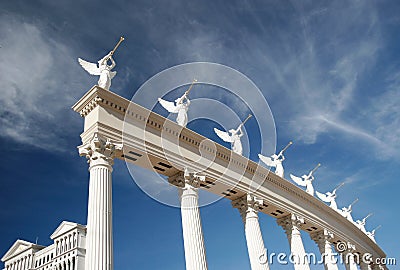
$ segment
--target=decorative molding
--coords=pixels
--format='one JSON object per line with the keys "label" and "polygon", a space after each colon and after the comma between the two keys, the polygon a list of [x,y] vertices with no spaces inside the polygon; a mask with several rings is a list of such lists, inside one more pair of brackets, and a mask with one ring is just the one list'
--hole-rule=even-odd
{"label": "decorative molding", "polygon": [[99,164],[105,165],[112,166],[114,158],[119,154],[120,156],[122,149],[122,143],[112,142],[110,139],[101,137],[96,131],[93,136],[92,140],[85,144],[78,147],[79,152],[80,156],[84,156],[88,159],[88,163],[89,163],[91,167],[97,165],[101,165]]}
{"label": "decorative molding", "polygon": [[251,194],[247,194],[243,196],[232,201],[231,203],[233,207],[238,209],[242,218],[244,222],[246,218],[253,217],[257,217],[258,212],[263,203],[263,200],[257,198],[253,195]]}
{"label": "decorative molding", "polygon": [[200,184],[205,182],[205,175],[202,175],[198,173],[191,172],[190,173],[186,167],[184,171],[180,171],[175,175],[168,178],[169,183],[176,186],[180,188],[199,188]]}
{"label": "decorative molding", "polygon": [[323,230],[311,233],[310,235],[311,239],[315,241],[318,245],[323,244],[327,243],[325,242],[330,242],[334,237],[333,233],[329,232],[329,231],[325,229]]}
{"label": "decorative molding", "polygon": [[295,214],[290,214],[286,216],[278,219],[277,220],[277,224],[282,227],[287,235],[290,236],[293,232],[294,230],[299,231],[300,229],[301,224],[304,224],[305,222],[304,218],[299,216]]}
{"label": "decorative molding", "polygon": [[[384,253],[380,247],[364,234],[352,223],[316,198],[311,196],[300,188],[268,171],[268,169],[242,156],[236,154],[216,143],[216,149],[208,149],[202,142],[206,138],[188,129],[181,127],[169,120],[118,95],[95,86],[74,105],[73,109],[79,112],[87,106],[91,100],[99,96],[102,100],[97,102],[97,106],[101,106],[104,111],[108,113],[108,117],[103,118],[101,113],[95,117],[86,117],[85,122],[84,139],[86,143],[94,131],[117,141],[122,140],[122,133],[118,134],[124,121],[137,128],[143,128],[152,135],[159,136],[165,132],[169,140],[176,139],[180,146],[198,155],[196,149],[213,154],[215,164],[232,169],[236,173],[240,171],[242,176],[239,180],[232,174],[223,174],[214,167],[206,171],[208,180],[217,184],[210,191],[234,187],[238,194],[229,198],[234,199],[248,193],[250,183],[255,177],[261,181],[260,188],[253,194],[268,204],[287,213],[296,213],[307,218],[307,226],[316,226],[315,231],[325,228],[334,233],[335,237],[334,241],[352,242],[356,245],[358,253],[368,252],[377,257],[385,257]],[[132,134],[126,134],[127,140],[123,140],[127,147],[136,148],[140,151],[148,150],[150,155],[162,160],[169,149],[163,150],[152,141],[146,141],[142,144],[143,137]],[[191,165],[191,160],[196,160],[189,156],[182,156],[174,155],[169,157],[182,167]],[[186,179],[175,183],[181,187],[186,183]],[[268,207],[261,210],[261,211],[272,216]],[[198,166],[197,170],[202,170],[202,166]],[[165,173],[169,177],[171,174]]]}

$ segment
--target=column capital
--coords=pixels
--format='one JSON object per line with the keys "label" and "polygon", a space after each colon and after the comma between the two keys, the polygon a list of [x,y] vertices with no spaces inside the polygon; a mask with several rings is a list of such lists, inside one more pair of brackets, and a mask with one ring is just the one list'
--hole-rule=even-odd
{"label": "column capital", "polygon": [[386,268],[381,265],[377,264],[372,264],[371,267],[372,270],[382,270]]}
{"label": "column capital", "polygon": [[253,195],[251,194],[247,194],[243,196],[232,201],[231,203],[233,207],[238,209],[243,219],[245,219],[247,214],[252,214],[256,216],[259,210],[259,207],[263,204],[263,200],[259,199]]}
{"label": "column capital", "polygon": [[353,253],[357,250],[356,249],[355,245],[350,242],[347,242],[346,244],[345,242],[347,249],[345,250],[341,252],[345,254]]}
{"label": "column capital", "polygon": [[93,137],[90,141],[85,144],[78,146],[78,149],[80,156],[85,156],[88,160],[90,167],[98,165],[102,165],[111,166],[113,165],[113,161],[118,152],[122,151],[122,143],[114,142],[109,139],[110,138],[105,138],[98,134],[99,133],[94,133]]}
{"label": "column capital", "polygon": [[293,228],[299,229],[300,225],[305,223],[304,218],[295,214],[291,214],[284,217],[277,219],[277,222],[279,226],[283,227],[283,229],[287,232],[285,233],[291,232]]}
{"label": "column capital", "polygon": [[201,185],[199,184],[205,181],[205,176],[197,173],[191,172],[189,172],[185,167],[185,171],[181,171],[174,175],[168,178],[169,183],[178,187],[183,188],[187,187],[188,185],[193,188],[197,188]]}
{"label": "column capital", "polygon": [[334,237],[333,233],[332,233],[326,229],[323,230],[311,233],[310,235],[311,239],[315,241],[319,246],[319,244],[323,244],[326,242],[330,242]]}

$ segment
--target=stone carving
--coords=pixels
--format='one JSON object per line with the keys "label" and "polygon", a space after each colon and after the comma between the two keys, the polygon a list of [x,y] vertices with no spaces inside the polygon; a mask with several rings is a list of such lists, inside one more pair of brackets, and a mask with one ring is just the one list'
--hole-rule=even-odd
{"label": "stone carving", "polygon": [[335,210],[338,210],[337,204],[336,201],[337,194],[336,196],[336,191],[344,185],[344,183],[342,183],[336,187],[332,192],[326,192],[325,194],[319,193],[321,192],[316,191],[317,196],[323,201],[327,203],[330,203],[330,207]]}
{"label": "stone carving", "polygon": [[264,156],[260,154],[258,155],[261,161],[270,167],[275,167],[275,174],[283,178],[284,176],[284,169],[282,163],[285,160],[284,153],[291,144],[292,146],[292,142],[288,142],[290,143],[284,148],[280,151],[278,155],[274,154],[270,157]]}
{"label": "stone carving", "polygon": [[365,230],[365,226],[367,218],[368,218],[374,214],[371,213],[369,214],[364,218],[361,220],[357,220],[355,223],[358,228],[365,233],[367,233],[366,228]]}
{"label": "stone carving", "polygon": [[[232,151],[240,155],[242,155],[243,149],[241,142],[241,138],[243,135],[242,126],[250,119],[251,115],[249,115],[238,127],[237,129],[230,129],[229,132],[222,131],[214,127],[214,131],[223,141],[231,143],[231,147]],[[228,134],[231,133],[231,135]]]}
{"label": "stone carving", "polygon": [[358,202],[358,198],[347,207],[343,207],[341,211],[339,211],[342,215],[343,216],[349,220],[349,221],[354,222],[354,221],[351,215],[352,210],[352,206],[356,203]]}
{"label": "stone carving", "polygon": [[253,195],[251,194],[247,194],[243,196],[232,201],[231,203],[233,207],[238,209],[243,220],[244,222],[248,215],[251,216],[257,215],[259,208],[263,204],[263,200],[259,199]]}
{"label": "stone carving", "polygon": [[375,239],[375,233],[380,227],[381,229],[381,225],[378,226],[370,232],[366,232],[367,236],[371,238],[374,242],[376,242]]}
{"label": "stone carving", "polygon": [[104,89],[109,90],[111,85],[111,80],[116,76],[116,72],[111,70],[117,65],[112,57],[115,51],[124,39],[122,36],[119,41],[112,51],[111,50],[108,54],[98,61],[98,64],[92,63],[79,58],[78,59],[79,64],[86,70],[89,74],[99,76],[98,85]]}
{"label": "stone carving", "polygon": [[314,169],[310,171],[308,175],[303,175],[301,178],[290,174],[291,179],[297,184],[300,186],[302,186],[306,187],[306,192],[313,196],[314,196],[314,188],[312,184],[312,183],[314,179],[313,173],[319,168],[320,164],[318,164]]}
{"label": "stone carving", "polygon": [[175,103],[159,98],[158,99],[159,102],[162,106],[166,110],[171,113],[176,113],[177,115],[176,121],[180,126],[185,127],[187,126],[188,120],[187,112],[189,108],[190,102],[188,95],[190,92],[194,84],[198,80],[194,80],[188,90],[179,98],[175,100]]}
{"label": "stone carving", "polygon": [[99,164],[104,164],[112,166],[114,158],[117,154],[117,153],[122,151],[122,143],[113,142],[107,138],[103,138],[96,132],[91,140],[91,141],[85,144],[78,147],[79,152],[80,156],[84,156],[88,159],[88,163],[92,166]]}

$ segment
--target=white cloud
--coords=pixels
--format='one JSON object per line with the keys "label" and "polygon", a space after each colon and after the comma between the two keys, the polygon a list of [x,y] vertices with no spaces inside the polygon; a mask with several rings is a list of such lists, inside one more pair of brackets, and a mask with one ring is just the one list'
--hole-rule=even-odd
{"label": "white cloud", "polygon": [[2,84],[2,93],[0,97],[0,136],[10,138],[18,142],[27,144],[44,149],[64,151],[63,146],[65,135],[72,129],[71,124],[78,124],[79,116],[75,120],[68,118],[68,112],[76,99],[77,91],[82,89],[81,84],[75,82],[79,68],[70,50],[62,44],[45,35],[38,26],[25,22],[17,16],[1,15],[0,20],[0,37],[2,41],[0,64],[0,80]]}
{"label": "white cloud", "polygon": [[390,74],[387,81],[386,90],[378,96],[370,100],[369,106],[367,106],[365,114],[367,119],[364,120],[369,123],[369,131],[377,138],[384,143],[380,149],[380,158],[400,157],[400,155],[397,150],[400,146],[400,113],[399,109],[400,99],[400,71],[398,71]]}

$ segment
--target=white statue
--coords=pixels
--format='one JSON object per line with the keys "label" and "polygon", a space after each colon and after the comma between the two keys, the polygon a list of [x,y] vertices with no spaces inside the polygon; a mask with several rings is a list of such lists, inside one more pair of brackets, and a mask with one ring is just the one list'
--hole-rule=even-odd
{"label": "white statue", "polygon": [[371,238],[374,242],[376,242],[375,239],[375,234],[376,230],[377,230],[382,226],[380,225],[374,229],[370,232],[366,232],[367,236]]}
{"label": "white statue", "polygon": [[187,112],[189,108],[190,104],[190,99],[189,101],[188,95],[193,86],[193,84],[198,80],[194,80],[188,90],[179,98],[175,100],[175,103],[158,98],[159,103],[169,112],[172,113],[177,113],[177,116],[176,121],[180,126],[185,127],[187,126],[188,120]]}
{"label": "white statue", "polygon": [[[116,71],[110,71],[117,65],[112,57],[115,51],[124,39],[122,36],[119,41],[112,51],[111,50],[108,54],[98,61],[98,65],[84,60],[78,57],[78,61],[83,68],[90,74],[100,76],[98,82],[98,86],[99,86],[109,91],[111,84],[111,80],[116,76]],[[110,65],[109,63],[110,60]]]}
{"label": "white statue", "polygon": [[352,210],[352,206],[356,203],[358,202],[358,197],[356,200],[347,207],[343,207],[339,212],[341,213],[343,217],[347,218],[349,221],[354,222],[354,221],[351,215]]}
{"label": "white statue", "polygon": [[357,220],[355,223],[358,228],[365,233],[367,233],[366,228],[365,230],[366,219],[370,217],[371,215],[372,217],[372,213],[369,214],[364,218],[361,220]]}
{"label": "white statue", "polygon": [[316,191],[317,196],[323,201],[327,203],[330,203],[330,207],[333,209],[338,211],[338,209],[336,201],[336,191],[345,184],[343,183],[340,184],[340,185],[335,188],[332,192],[326,192],[325,194],[319,193],[321,192]]}
{"label": "white statue", "polygon": [[243,134],[242,128],[245,123],[251,116],[250,114],[246,119],[246,120],[241,123],[238,127],[237,129],[231,129],[228,131],[232,134],[230,136],[228,132],[222,131],[214,127],[214,131],[223,141],[231,143],[231,147],[232,151],[240,155],[242,155],[243,149],[240,138],[244,135]]}
{"label": "white statue", "polygon": [[292,143],[293,142],[289,142],[289,143],[284,149],[280,151],[278,155],[274,154],[270,157],[267,157],[260,154],[258,155],[261,161],[265,163],[267,166],[271,167],[275,167],[275,174],[283,178],[284,176],[284,169],[282,163],[285,159],[284,155],[283,154]]}
{"label": "white statue", "polygon": [[313,173],[317,170],[320,165],[319,163],[314,169],[310,171],[308,175],[303,175],[301,178],[290,174],[291,179],[297,184],[301,186],[305,186],[306,188],[306,192],[313,196],[314,196],[314,188],[312,184],[312,183],[314,179]]}

